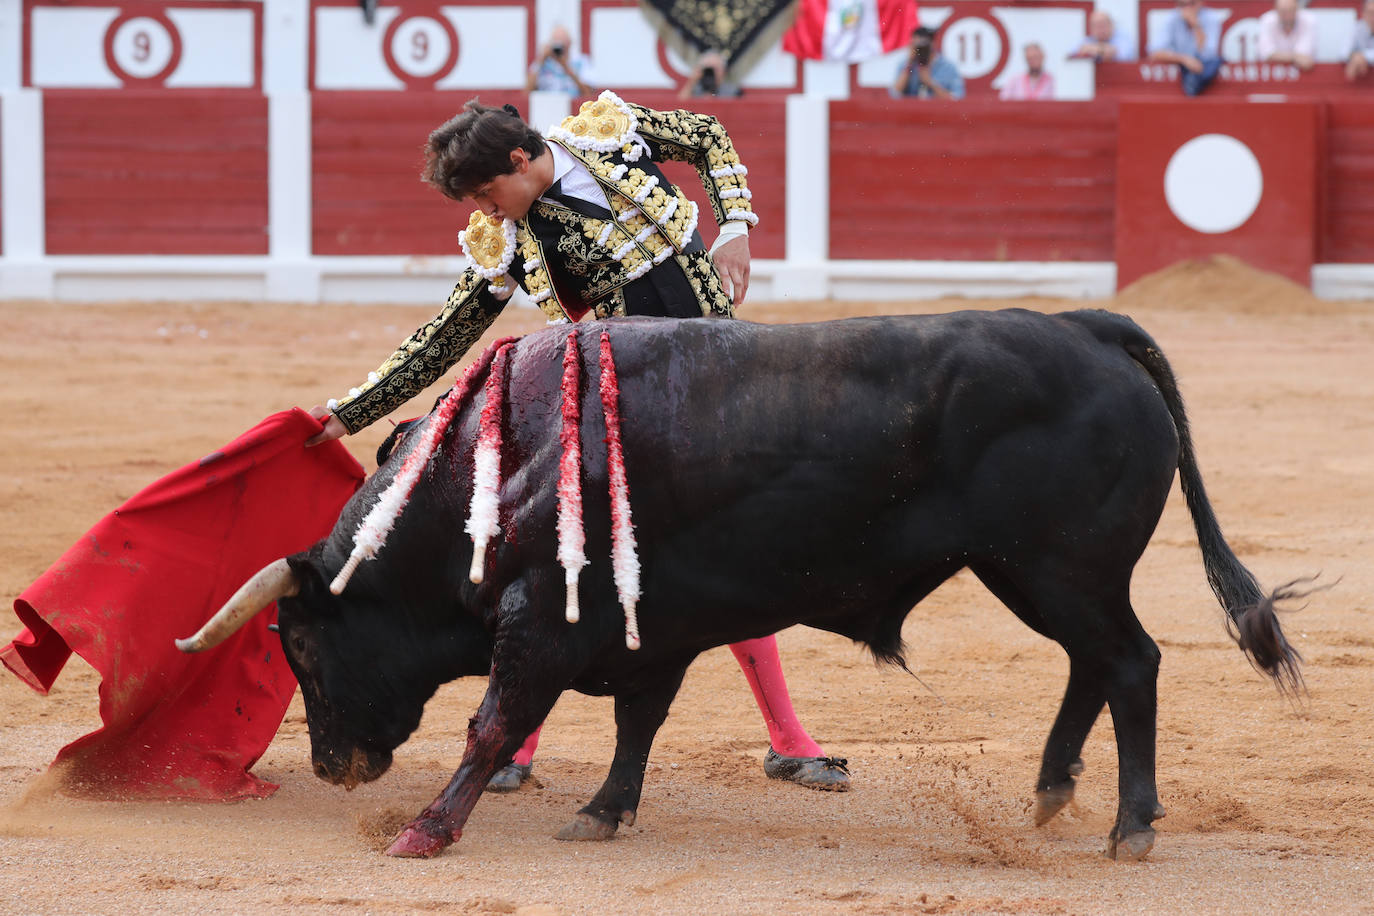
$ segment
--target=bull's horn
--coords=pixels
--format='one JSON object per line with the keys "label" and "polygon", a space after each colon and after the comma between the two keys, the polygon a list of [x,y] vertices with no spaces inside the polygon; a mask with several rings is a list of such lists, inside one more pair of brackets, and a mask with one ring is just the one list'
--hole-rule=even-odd
{"label": "bull's horn", "polygon": [[281,597],[294,596],[299,593],[299,583],[284,557],[275,561],[262,569],[236,591],[223,607],[190,638],[175,640],[176,647],[182,652],[193,653],[217,646],[238,630],[253,616]]}

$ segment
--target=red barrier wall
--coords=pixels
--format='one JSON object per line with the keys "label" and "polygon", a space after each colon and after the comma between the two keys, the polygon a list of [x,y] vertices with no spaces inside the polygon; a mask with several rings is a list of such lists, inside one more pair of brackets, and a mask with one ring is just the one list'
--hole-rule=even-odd
{"label": "red barrier wall", "polygon": [[1043,260],[1112,260],[1115,181],[1116,124],[1114,103],[1069,103],[933,102],[902,99],[858,99],[830,104],[830,258],[862,259]]}
{"label": "red barrier wall", "polygon": [[87,91],[45,91],[44,97],[46,240],[48,254],[264,254],[268,253],[267,101],[261,94],[241,92]]}
{"label": "red barrier wall", "polygon": [[1337,263],[1374,263],[1374,105],[1367,101],[1338,101],[1327,106],[1325,179],[1322,200],[1323,217],[1318,240],[1318,261]]}
{"label": "red barrier wall", "polygon": [[1220,253],[1233,255],[1304,284],[1309,283],[1318,234],[1317,208],[1321,161],[1319,139],[1324,121],[1322,106],[1310,103],[1279,106],[1235,104],[1220,100],[1197,100],[1183,107],[1174,102],[1122,102],[1117,164],[1118,192],[1116,211],[1117,283],[1122,288],[1145,274],[1187,258]]}
{"label": "red barrier wall", "polygon": [[[466,225],[472,205],[450,201],[420,181],[424,146],[428,133],[459,112],[469,94],[447,92],[320,92],[312,95],[312,251],[318,255],[460,255],[456,233]],[[488,105],[508,101],[526,110],[527,98],[522,94],[505,94],[500,98],[483,98]]]}

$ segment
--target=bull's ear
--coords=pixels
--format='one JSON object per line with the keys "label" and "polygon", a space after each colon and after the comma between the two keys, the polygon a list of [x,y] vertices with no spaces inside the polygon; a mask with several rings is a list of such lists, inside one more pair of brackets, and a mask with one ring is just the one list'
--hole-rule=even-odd
{"label": "bull's ear", "polygon": [[[322,543],[313,546],[308,550],[287,557],[286,561],[300,585],[299,597],[307,600],[329,592],[321,558]],[[321,602],[311,602],[316,605]]]}

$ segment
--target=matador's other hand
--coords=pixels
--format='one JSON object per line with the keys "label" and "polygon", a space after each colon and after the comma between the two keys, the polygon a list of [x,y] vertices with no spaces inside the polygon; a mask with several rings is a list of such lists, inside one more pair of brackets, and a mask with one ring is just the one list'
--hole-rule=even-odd
{"label": "matador's other hand", "polygon": [[715,252],[712,258],[725,286],[727,294],[731,296],[733,304],[737,306],[743,302],[748,288],[750,273],[750,257],[748,236],[740,236],[721,245]]}
{"label": "matador's other hand", "polygon": [[323,422],[324,427],[322,431],[305,442],[305,447],[311,447],[340,438],[348,432],[340,419],[326,408],[317,404],[308,411],[312,417]]}

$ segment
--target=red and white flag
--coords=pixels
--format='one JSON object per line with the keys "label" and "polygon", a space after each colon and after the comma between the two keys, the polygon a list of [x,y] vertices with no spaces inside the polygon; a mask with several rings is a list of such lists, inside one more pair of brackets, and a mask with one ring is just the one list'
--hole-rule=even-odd
{"label": "red and white flag", "polygon": [[783,37],[783,50],[800,58],[831,60],[857,63],[897,49],[907,42],[917,25],[917,3],[913,0],[801,0],[796,20]]}

